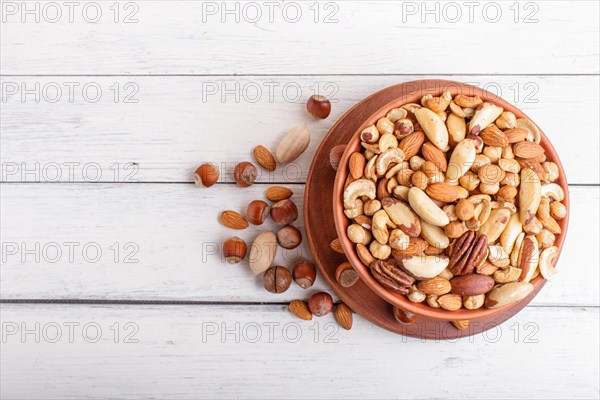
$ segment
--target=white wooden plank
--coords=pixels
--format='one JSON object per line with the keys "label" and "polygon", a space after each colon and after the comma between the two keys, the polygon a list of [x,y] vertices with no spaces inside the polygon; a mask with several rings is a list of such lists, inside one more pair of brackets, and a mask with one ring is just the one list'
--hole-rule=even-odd
{"label": "white wooden plank", "polygon": [[[218,214],[225,209],[243,210],[251,200],[263,197],[264,185],[254,186],[245,190],[223,185],[204,190],[185,184],[1,184],[1,232],[4,256],[0,286],[3,299],[78,299],[121,299],[278,302],[306,296],[306,292],[294,285],[287,293],[274,295],[264,291],[260,278],[254,278],[246,264],[231,266],[223,263],[217,252],[220,243],[229,236],[238,235],[250,243],[259,230],[275,229],[270,221],[262,227],[240,232],[228,230],[218,223]],[[600,192],[598,187],[571,187],[571,221],[565,248],[558,265],[560,273],[534,301],[539,305],[598,305],[600,296],[598,287],[600,259],[596,248],[600,238],[599,227]],[[297,257],[311,257],[305,242],[305,247],[279,254],[277,262],[290,266]],[[294,199],[302,212],[303,186],[293,185]],[[97,247],[103,252],[101,258],[95,263]],[[316,288],[327,288],[320,278]],[[303,227],[302,214],[296,224]],[[136,249],[133,259],[124,261]],[[115,261],[115,242],[119,250]],[[71,259],[69,245],[74,249]]]}
{"label": "white wooden plank", "polygon": [[[282,306],[106,306],[16,305],[2,304],[3,334],[1,368],[1,396],[10,399],[99,398],[246,398],[250,399],[291,398],[529,398],[598,398],[598,338],[599,330],[598,308],[527,308],[503,325],[484,334],[455,341],[425,341],[398,336],[378,328],[355,315],[354,327],[350,332],[339,329],[330,315],[309,322],[296,319]],[[24,328],[32,331],[22,338]],[[69,325],[72,329],[72,341],[69,340]],[[35,340],[36,329],[39,333],[39,344]],[[440,323],[440,332],[444,329],[447,323]]]}
{"label": "white wooden plank", "polygon": [[598,73],[598,1],[479,2],[475,3],[443,1],[427,4],[423,2],[356,1],[312,2],[245,2],[190,1],[164,2],[139,0],[131,2],[122,0],[116,4],[107,1],[78,3],[72,10],[61,2],[41,1],[32,4],[4,1],[1,48],[3,56],[0,66],[4,74],[227,74],[334,73],[338,74],[437,73]]}
{"label": "white wooden plank", "polygon": [[[303,77],[98,77],[2,78],[3,96],[0,114],[0,154],[2,161],[1,181],[18,181],[191,182],[194,169],[203,161],[217,162],[223,171],[222,181],[233,182],[232,172],[236,162],[251,159],[251,151],[258,143],[274,149],[284,132],[308,120],[312,135],[312,142],[307,152],[294,163],[271,174],[262,172],[261,182],[304,183],[313,154],[327,130],[346,110],[373,92],[403,81],[427,78],[422,76],[351,77],[327,76]],[[448,78],[472,83],[499,94],[523,109],[544,129],[554,144],[565,166],[570,183],[599,184],[598,162],[600,122],[597,111],[600,104],[598,76],[571,77],[559,76],[455,76]],[[332,114],[328,120],[315,122],[306,113],[304,103],[315,90],[330,96],[334,102]],[[93,103],[98,88],[101,92],[98,101]],[[72,97],[68,87],[73,87]]]}

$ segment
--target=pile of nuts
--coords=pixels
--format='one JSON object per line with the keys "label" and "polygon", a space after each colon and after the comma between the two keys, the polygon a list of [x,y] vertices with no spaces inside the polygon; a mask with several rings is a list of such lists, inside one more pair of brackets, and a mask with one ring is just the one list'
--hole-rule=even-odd
{"label": "pile of nuts", "polygon": [[[298,219],[298,208],[292,199],[293,191],[283,186],[273,186],[266,190],[265,197],[272,205],[263,200],[254,200],[247,205],[245,216],[236,211],[230,210],[223,211],[219,218],[221,224],[230,229],[243,230],[251,225],[263,225],[270,215],[272,221],[280,227],[277,232],[263,231],[253,240],[248,256],[249,267],[256,276],[262,274],[262,280],[265,290],[277,294],[286,292],[291,286],[292,280],[304,290],[312,287],[316,279],[316,268],[310,261],[302,260],[295,262],[291,273],[286,267],[273,264],[279,247],[290,250],[297,248],[302,242],[302,232],[292,224]],[[304,124],[293,129],[282,139],[273,155],[266,147],[259,145],[252,151],[256,163],[269,172],[275,171],[278,164],[287,164],[298,158],[307,148],[310,142],[308,127]],[[307,304],[301,300],[294,300],[289,306],[290,311],[299,318],[310,321],[313,315],[320,317],[331,312],[334,307],[333,298],[326,292],[317,292],[310,297]],[[244,260],[248,252],[248,246],[244,240],[238,237],[231,237],[223,243],[222,250],[225,261],[230,264],[238,264]],[[237,186],[244,188],[254,184],[259,173],[255,165],[249,162],[241,162],[236,165],[233,175]],[[197,168],[194,178],[197,186],[210,187],[218,181],[220,174],[218,168],[214,164],[206,163]],[[307,103],[307,111],[316,118],[324,119],[329,115],[331,108],[330,102],[322,96],[312,96]],[[348,330],[352,325],[352,311],[343,303],[337,306],[334,312],[335,318],[342,327]],[[352,285],[359,277],[352,268],[350,272],[339,275],[346,285]],[[351,275],[356,275],[354,282]]]}
{"label": "pile of nuts", "polygon": [[534,289],[530,281],[540,274],[548,280],[557,272],[553,266],[559,249],[554,244],[561,231],[558,221],[566,216],[563,189],[556,182],[559,177],[559,166],[546,158],[545,151],[540,145],[541,135],[535,124],[477,96],[455,95],[445,92],[438,97],[425,95],[419,104],[412,103],[390,110],[386,116],[364,130],[360,136],[363,151],[352,154],[349,161],[349,173],[343,195],[344,212],[351,221],[347,230],[348,237],[356,246],[356,253],[378,282],[388,290],[405,296],[412,302],[452,311],[461,309],[498,308],[525,298]]}

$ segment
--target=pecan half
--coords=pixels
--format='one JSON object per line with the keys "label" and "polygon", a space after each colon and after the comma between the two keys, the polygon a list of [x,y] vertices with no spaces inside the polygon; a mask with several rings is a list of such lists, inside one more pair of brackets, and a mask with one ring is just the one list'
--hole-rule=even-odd
{"label": "pecan half", "polygon": [[410,288],[415,281],[415,279],[410,276],[394,263],[390,263],[382,260],[379,260],[372,263],[370,267],[372,273],[375,278],[381,285],[394,292],[405,295],[408,294]]}
{"label": "pecan half", "polygon": [[455,242],[448,267],[454,275],[464,275],[472,273],[479,264],[486,253],[487,243],[487,235],[481,235],[478,239],[473,231],[467,231]]}

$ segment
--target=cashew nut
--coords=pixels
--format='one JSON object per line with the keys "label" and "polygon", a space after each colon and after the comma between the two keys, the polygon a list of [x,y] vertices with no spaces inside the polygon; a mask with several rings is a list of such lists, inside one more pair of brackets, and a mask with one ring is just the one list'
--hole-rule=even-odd
{"label": "cashew nut", "polygon": [[551,280],[553,276],[557,274],[558,271],[554,268],[553,264],[555,263],[556,257],[558,253],[558,249],[555,245],[542,251],[539,261],[539,269],[542,276],[547,280]]}
{"label": "cashew nut", "polygon": [[410,242],[409,236],[405,234],[402,230],[398,229],[393,229],[390,235],[389,242],[390,248],[398,250],[403,250],[407,249]]}
{"label": "cashew nut", "polygon": [[387,172],[388,168],[391,163],[401,163],[404,159],[404,152],[399,148],[393,148],[385,151],[379,155],[376,165],[376,171],[378,175],[383,176]]}
{"label": "cashew nut", "polygon": [[423,105],[436,113],[445,111],[448,106],[452,100],[452,96],[449,91],[444,91],[440,97],[431,97],[431,96],[426,99],[427,96],[424,97],[425,100]]}
{"label": "cashew nut", "polygon": [[379,156],[375,155],[374,157],[370,158],[368,162],[365,167],[364,176],[367,179],[371,181],[376,182],[377,180],[376,170],[375,163],[376,163]]}
{"label": "cashew nut", "polygon": [[561,186],[555,183],[549,183],[541,185],[541,193],[542,197],[544,197],[554,200],[552,201],[557,201],[562,202],[565,196],[564,191]]}
{"label": "cashew nut", "polygon": [[497,271],[492,275],[496,283],[504,283],[515,282],[521,276],[522,270],[514,267],[510,267],[505,269],[501,269]]}
{"label": "cashew nut", "polygon": [[541,140],[541,136],[540,132],[538,128],[531,120],[524,118],[517,119],[515,127],[518,129],[523,129],[528,131],[528,135],[526,139],[527,140],[534,143],[539,144]]}
{"label": "cashew nut", "polygon": [[388,230],[387,225],[389,221],[389,217],[385,210],[379,210],[373,215],[372,230],[373,235],[378,242],[382,244],[387,244],[390,238],[390,235]]}
{"label": "cashew nut", "polygon": [[376,195],[376,190],[374,182],[366,179],[359,179],[349,184],[344,193],[343,198],[344,208],[348,210],[349,209],[354,209],[358,208],[360,202],[361,211],[362,209],[362,201],[358,198],[362,196],[367,196],[370,200],[375,199]]}
{"label": "cashew nut", "polygon": [[387,150],[391,148],[397,148],[398,146],[398,139],[393,134],[389,133],[384,133],[381,137],[379,141],[379,148],[381,152],[385,152]]}
{"label": "cashew nut", "polygon": [[454,102],[461,107],[466,108],[475,108],[482,104],[483,103],[482,99],[478,96],[469,96],[461,94],[459,94],[454,97]]}
{"label": "cashew nut", "polygon": [[386,118],[390,120],[390,121],[394,123],[399,120],[402,119],[406,118],[406,117],[408,113],[405,109],[401,108],[394,108],[387,113]]}

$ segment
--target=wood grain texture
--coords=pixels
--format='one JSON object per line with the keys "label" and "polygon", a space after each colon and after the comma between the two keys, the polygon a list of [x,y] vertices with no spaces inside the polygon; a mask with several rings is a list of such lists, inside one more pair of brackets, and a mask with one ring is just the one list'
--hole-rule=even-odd
{"label": "wood grain texture", "polygon": [[[290,398],[294,399],[317,398],[488,398],[492,390],[495,398],[594,398],[598,397],[599,312],[598,308],[564,308],[528,307],[504,325],[485,334],[453,341],[425,341],[397,336],[374,326],[355,314],[352,331],[340,330],[331,315],[310,321],[296,320],[283,305],[249,306],[131,306],[41,305],[35,306],[1,304],[3,326],[17,327],[20,331],[3,339],[1,366],[1,398],[21,399],[88,398]],[[31,332],[21,339],[21,327],[35,331],[35,323],[39,323],[40,343]],[[73,342],[69,342],[67,322],[73,327]],[[88,340],[99,339],[91,344],[82,336],[85,324]],[[120,334],[115,344],[115,330]],[[57,325],[62,331],[57,337]]]}
{"label": "wood grain texture", "polygon": [[[57,23],[49,23],[55,13],[42,14],[46,1],[40,2],[40,23],[30,15],[23,24],[20,10],[7,17],[1,43],[2,59],[0,66],[4,74],[292,74],[486,73],[551,73],[598,73],[599,32],[597,23],[598,3],[594,1],[542,1],[517,3],[518,15],[512,2],[480,2],[472,10],[463,2],[444,1],[435,3],[374,1],[292,2],[275,1],[272,11],[260,1],[258,10],[247,9],[248,2],[208,2],[174,1],[166,8],[162,2],[138,0],[126,8],[127,1],[118,2],[119,15],[115,24],[114,2],[100,2],[101,16],[95,24],[87,21],[96,19],[96,9],[91,9],[84,15],[82,6],[74,11],[73,22],[69,22],[67,9],[63,7],[63,16]],[[459,57],[457,51],[464,52],[464,62],[445,62]],[[133,23],[122,23],[128,15]],[[470,49],[479,49],[478,54],[470,54]],[[215,13],[207,7],[216,7]]]}
{"label": "wood grain texture", "polygon": [[[233,266],[222,263],[219,246],[226,237],[237,235],[250,242],[260,230],[275,228],[270,221],[262,227],[253,227],[243,232],[228,230],[219,224],[218,215],[224,208],[243,212],[249,201],[264,197],[265,185],[256,185],[246,189],[237,189],[227,185],[218,185],[206,190],[198,189],[190,184],[3,184],[1,194],[2,241],[5,247],[12,243],[17,247],[3,249],[6,259],[2,266],[1,294],[3,299],[43,298],[48,299],[119,299],[280,302],[306,296],[306,292],[295,286],[285,294],[273,295],[265,291],[260,280],[253,277],[245,263]],[[572,212],[571,223],[564,250],[558,265],[560,272],[555,281],[545,287],[534,303],[546,305],[599,305],[598,278],[598,253],[581,250],[595,248],[600,236],[598,224],[600,204],[600,190],[596,187],[571,187]],[[311,257],[305,242],[301,248],[278,254],[277,262],[288,266],[299,257]],[[302,211],[303,185],[293,185],[294,199]],[[133,252],[133,248],[123,248],[127,243],[134,243],[138,250],[134,257],[139,263],[124,262],[125,256]],[[76,242],[72,263],[69,258],[68,242]],[[96,246],[102,250],[102,257],[95,264]],[[115,263],[114,243],[118,243],[119,253]],[[302,212],[295,225],[303,228]],[[57,248],[61,250],[60,260],[52,262],[57,256]],[[325,288],[320,278],[318,288]],[[34,259],[37,253],[40,257],[39,263]]]}
{"label": "wood grain texture", "polygon": [[[293,127],[308,121],[312,136],[310,147],[299,159],[273,173],[261,171],[260,182],[304,183],[315,150],[331,125],[349,108],[370,94],[400,82],[425,78],[421,76],[345,77],[334,76],[288,77],[34,77],[2,77],[6,99],[0,111],[0,154],[2,161],[1,181],[138,182],[192,182],[194,171],[201,162],[216,162],[222,171],[221,182],[233,182],[232,172],[237,162],[252,160],[252,148],[261,144],[273,150],[286,132]],[[486,88],[519,107],[543,128],[561,157],[571,184],[600,184],[598,161],[600,123],[597,111],[600,100],[597,88],[600,84],[598,76],[461,76],[451,78]],[[316,90],[333,98],[333,114],[325,121],[310,121],[303,102]],[[35,91],[38,84],[39,103],[33,94],[24,94],[23,88]],[[78,84],[71,98],[67,84]],[[97,102],[92,102],[98,88],[101,92]],[[14,89],[15,95],[6,94]]]}

